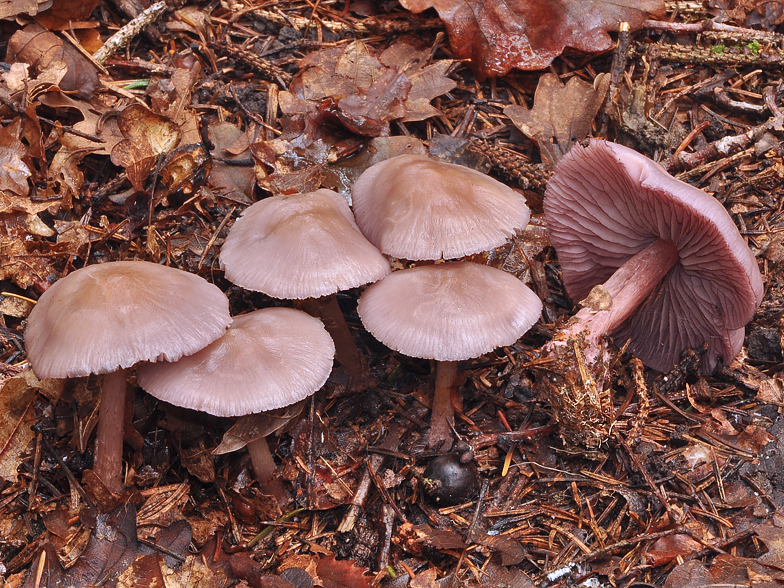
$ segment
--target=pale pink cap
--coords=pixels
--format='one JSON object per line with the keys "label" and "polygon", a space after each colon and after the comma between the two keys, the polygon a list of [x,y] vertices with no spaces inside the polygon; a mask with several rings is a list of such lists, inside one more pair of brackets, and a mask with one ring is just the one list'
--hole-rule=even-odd
{"label": "pale pink cap", "polygon": [[366,237],[385,254],[411,260],[455,259],[495,248],[514,236],[516,229],[522,229],[529,223],[530,213],[524,197],[505,185],[477,171],[463,166],[440,162],[421,155],[402,155],[373,164],[357,180],[352,189],[352,200],[357,223]]}
{"label": "pale pink cap", "polygon": [[531,290],[515,277],[505,272],[488,266],[467,262],[453,262],[419,267],[395,272],[368,288],[359,299],[358,313],[366,329],[388,347],[409,356],[446,361],[458,361],[476,357],[499,347],[512,344],[535,324],[541,314],[542,302]]}
{"label": "pale pink cap", "polygon": [[304,399],[322,387],[331,373],[335,349],[331,338],[320,321],[301,311],[287,308],[267,308],[236,317],[224,335],[201,351],[172,363],[160,362],[140,365],[137,374],[139,385],[155,397],[175,405],[223,417],[240,416],[284,407]]}
{"label": "pale pink cap", "polygon": [[38,378],[61,378],[86,376],[92,373],[110,373],[122,368],[130,367],[139,361],[175,360],[199,350],[222,335],[231,322],[228,300],[219,288],[196,275],[169,267],[142,261],[127,261],[91,265],[73,272],[53,285],[42,295],[30,314],[25,334],[27,356]]}
{"label": "pale pink cap", "polygon": [[262,292],[270,296],[283,299],[300,299],[324,296],[379,280],[391,271],[389,262],[360,232],[345,198],[330,190],[322,189],[310,193],[266,198],[248,207],[231,229],[220,253],[220,260],[225,269],[227,279],[245,289]]}

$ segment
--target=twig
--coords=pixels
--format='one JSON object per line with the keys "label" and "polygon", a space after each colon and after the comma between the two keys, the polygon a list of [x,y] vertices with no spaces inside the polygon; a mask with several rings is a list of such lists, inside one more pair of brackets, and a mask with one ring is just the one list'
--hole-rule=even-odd
{"label": "twig", "polygon": [[122,47],[127,44],[147,26],[156,20],[163,14],[167,7],[167,3],[163,0],[152,5],[137,16],[125,25],[107,40],[101,48],[92,55],[95,62],[102,64]]}

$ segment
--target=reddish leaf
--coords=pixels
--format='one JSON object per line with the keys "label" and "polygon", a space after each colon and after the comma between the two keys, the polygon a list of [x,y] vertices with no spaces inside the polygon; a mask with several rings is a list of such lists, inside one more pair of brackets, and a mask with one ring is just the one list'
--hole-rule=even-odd
{"label": "reddish leaf", "polygon": [[660,0],[620,0],[615,2],[571,0],[556,3],[549,0],[400,0],[404,7],[416,13],[432,7],[436,9],[447,26],[451,47],[457,58],[471,60],[471,65],[478,77],[493,77],[505,75],[513,68],[530,70],[546,68],[567,46],[586,52],[605,51],[614,44],[607,31],[616,30],[620,22],[628,22],[633,30],[638,29],[648,16],[664,15],[664,2]]}
{"label": "reddish leaf", "polygon": [[317,567],[317,573],[322,582],[324,588],[372,588],[372,577],[364,574],[370,570],[354,566],[352,562],[348,560],[337,561],[334,556],[332,556],[319,560]]}

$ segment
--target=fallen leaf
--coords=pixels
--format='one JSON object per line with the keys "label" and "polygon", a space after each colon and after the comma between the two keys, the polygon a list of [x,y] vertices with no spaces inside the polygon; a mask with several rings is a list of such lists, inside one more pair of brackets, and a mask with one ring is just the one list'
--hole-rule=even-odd
{"label": "fallen leaf", "polygon": [[629,22],[632,31],[639,29],[645,19],[664,15],[664,2],[660,0],[622,0],[585,2],[581,0],[565,0],[559,3],[547,0],[400,0],[403,7],[415,13],[434,7],[446,24],[452,50],[458,59],[468,59],[473,70],[480,78],[503,76],[513,68],[533,70],[546,68],[567,47],[590,53],[608,50],[614,45],[607,31],[616,30],[620,22]]}
{"label": "fallen leaf", "polygon": [[519,105],[509,105],[503,111],[523,133],[536,142],[540,150],[543,161],[552,169],[574,143],[587,137],[591,130],[592,122],[599,110],[609,87],[610,81],[610,74],[598,74],[592,84],[573,76],[566,85],[562,84],[556,75],[548,73],[540,77],[535,94],[533,108],[529,109]]}
{"label": "fallen leaf", "polygon": [[372,576],[365,575],[370,569],[357,567],[350,560],[336,560],[334,555],[326,558],[320,559],[317,565],[317,573],[322,582],[324,588],[372,588]]}
{"label": "fallen leaf", "polygon": [[136,190],[142,191],[146,180],[155,167],[159,157],[172,151],[180,141],[182,134],[180,127],[170,120],[149,110],[140,104],[134,104],[122,110],[117,121],[118,127],[125,139],[114,146],[111,153],[112,162],[116,165],[125,167],[128,178]]}
{"label": "fallen leaf", "polygon": [[274,411],[249,415],[239,418],[236,422],[224,435],[220,445],[213,450],[213,455],[220,455],[242,449],[250,442],[282,430],[290,424],[292,420],[297,418],[303,410],[305,401],[302,401]]}
{"label": "fallen leaf", "polygon": [[17,470],[27,452],[34,436],[31,426],[36,420],[34,405],[37,390],[29,384],[24,375],[18,375],[7,380],[0,391],[0,478],[5,480],[14,481],[17,475]]}
{"label": "fallen leaf", "polygon": [[227,121],[223,121],[209,127],[208,134],[210,140],[214,145],[213,154],[213,163],[208,182],[211,188],[223,197],[242,204],[252,204],[251,196],[256,176],[254,165],[238,165],[231,162],[246,160],[254,160],[247,137],[239,128]]}
{"label": "fallen leaf", "polygon": [[32,23],[15,33],[9,39],[6,59],[7,63],[22,62],[29,64],[37,75],[48,70],[58,62],[62,62],[67,71],[58,84],[62,90],[75,92],[78,97],[86,99],[90,98],[98,84],[97,72],[93,64],[74,47],[40,25],[36,23]]}

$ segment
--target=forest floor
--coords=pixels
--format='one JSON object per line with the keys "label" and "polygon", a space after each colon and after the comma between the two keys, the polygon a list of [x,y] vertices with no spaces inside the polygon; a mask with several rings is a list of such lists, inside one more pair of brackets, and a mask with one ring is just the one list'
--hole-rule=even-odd
{"label": "forest floor", "polygon": [[[0,586],[366,587],[380,585],[398,588],[611,586],[616,587],[783,586],[784,578],[784,360],[782,356],[784,180],[781,2],[679,3],[634,20],[631,32],[598,33],[586,24],[569,25],[602,49],[557,51],[536,71],[514,69],[492,52],[509,41],[500,20],[447,29],[435,11],[407,12],[397,2],[356,0],[197,3],[151,11],[130,1],[64,2],[32,19],[20,7],[0,31],[8,52],[0,89],[0,479]],[[355,310],[361,289],[340,293],[339,301],[367,363],[368,376],[361,392],[338,365],[326,385],[297,410],[271,417],[219,418],[164,404],[135,386],[128,398],[122,494],[111,494],[91,471],[101,377],[37,381],[24,352],[24,324],[34,302],[56,280],[85,265],[118,260],[147,260],[194,272],[220,287],[230,298],[232,315],[290,303],[243,290],[226,280],[217,258],[228,231],[246,207],[267,196],[330,188],[347,196],[357,176],[375,162],[402,153],[419,153],[480,169],[526,195],[533,222],[505,246],[475,258],[529,282],[544,303],[543,317],[518,343],[461,364],[462,382],[454,399],[456,444],[445,465],[425,444],[435,372],[430,361],[410,358],[386,348],[364,330]],[[661,163],[671,174],[713,195],[727,209],[760,265],[766,291],[737,360],[702,376],[699,352],[687,352],[670,373],[637,372],[631,355],[617,354],[601,444],[581,447],[578,434],[559,426],[538,385],[552,374],[540,351],[576,307],[565,291],[541,211],[545,187],[556,162],[572,144],[589,136],[617,141]],[[285,493],[277,498],[262,493],[243,447],[262,431],[278,431],[269,438]],[[97,53],[105,40],[141,12],[149,25],[103,56]],[[569,15],[549,15],[542,25],[558,38]],[[446,497],[432,483],[440,477],[463,484]]]}

